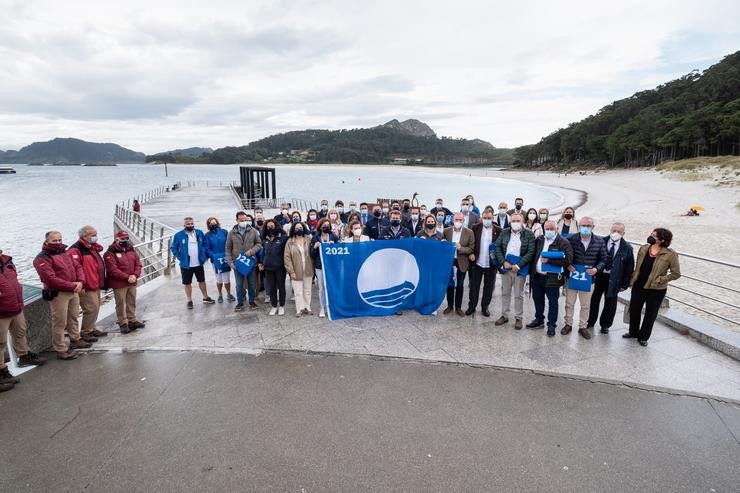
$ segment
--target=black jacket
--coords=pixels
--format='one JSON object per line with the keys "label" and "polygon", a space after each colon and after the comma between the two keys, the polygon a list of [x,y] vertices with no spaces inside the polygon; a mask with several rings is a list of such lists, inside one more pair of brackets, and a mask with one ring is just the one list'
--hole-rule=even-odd
{"label": "black jacket", "polygon": [[[567,270],[568,266],[573,262],[573,249],[570,242],[558,234],[547,250],[550,251],[563,251],[566,257],[562,259],[549,259],[548,263],[555,266],[563,267],[563,273],[546,273],[546,287],[558,287],[564,285],[568,275]],[[537,275],[536,266],[542,252],[545,242],[545,237],[541,236],[535,240],[535,254],[530,269],[530,277]]]}
{"label": "black jacket", "polygon": [[274,271],[278,271],[284,268],[284,251],[288,236],[283,230],[278,228],[276,237],[265,236],[262,240],[263,253],[262,264],[265,270]]}
{"label": "black jacket", "polygon": [[[616,297],[621,289],[628,289],[631,277],[634,270],[635,262],[633,250],[632,246],[625,240],[621,238],[617,251],[613,258],[611,271],[609,275],[609,283],[605,297],[611,298]],[[604,236],[605,246],[608,255],[609,236]]]}
{"label": "black jacket", "polygon": [[368,237],[373,240],[377,240],[379,237],[382,230],[390,225],[388,219],[382,217],[377,219],[374,215],[367,218],[367,222],[365,226],[367,233]]}
{"label": "black jacket", "polygon": [[[314,263],[314,269],[322,269],[322,265],[320,252],[320,248],[315,247],[316,243],[322,243],[321,234],[317,232],[312,238],[310,242],[310,248],[309,253]],[[341,243],[338,237],[332,233],[329,233],[329,239],[328,243]]]}
{"label": "black jacket", "polygon": [[407,228],[400,225],[398,233],[394,233],[390,225],[382,230],[378,239],[393,239],[410,238],[411,234]]}
{"label": "black jacket", "polygon": [[587,251],[583,246],[580,234],[573,234],[567,238],[571,245],[573,250],[573,265],[583,265],[596,268],[598,272],[602,272],[605,266],[607,257],[606,248],[606,244],[602,236],[592,235]]}

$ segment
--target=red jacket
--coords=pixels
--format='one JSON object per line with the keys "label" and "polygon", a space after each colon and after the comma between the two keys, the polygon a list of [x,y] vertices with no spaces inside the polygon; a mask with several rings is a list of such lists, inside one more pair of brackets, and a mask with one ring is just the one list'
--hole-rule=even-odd
{"label": "red jacket", "polygon": [[109,288],[113,289],[131,286],[128,282],[128,277],[133,274],[138,278],[140,277],[142,268],[139,256],[132,246],[128,245],[125,249],[113,242],[103,257],[107,271],[106,276],[106,283]]}
{"label": "red jacket", "polygon": [[19,314],[23,311],[23,300],[22,287],[17,279],[17,274],[15,266],[12,261],[12,258],[6,255],[0,255],[0,318],[9,318]]}
{"label": "red jacket", "polygon": [[96,291],[105,288],[105,265],[100,253],[103,249],[102,245],[98,244],[88,244],[85,240],[82,239],[70,246],[67,252],[73,259],[82,266],[85,278],[84,289],[87,291]]}
{"label": "red jacket", "polygon": [[73,260],[65,251],[67,245],[60,244],[57,246],[44,244],[42,248],[42,252],[38,254],[33,263],[42,282],[45,289],[68,292],[74,292],[77,282],[85,283],[84,273],[81,265]]}

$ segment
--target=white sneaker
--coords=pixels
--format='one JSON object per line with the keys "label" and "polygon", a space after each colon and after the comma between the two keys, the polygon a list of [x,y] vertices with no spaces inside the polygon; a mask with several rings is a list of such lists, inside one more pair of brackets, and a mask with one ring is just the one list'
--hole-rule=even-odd
{"label": "white sneaker", "polygon": [[436,309],[433,313],[432,311],[432,316],[436,316],[438,315],[438,311]]}
{"label": "white sneaker", "polygon": [[270,316],[273,316],[277,314],[278,310],[278,308],[276,307],[272,307],[269,313]]}
{"label": "white sneaker", "polygon": [[323,308],[320,310],[319,317],[324,318],[325,316],[325,311]]}
{"label": "white sneaker", "polygon": [[285,314],[284,306],[283,308],[282,306],[278,308],[278,315],[282,316],[283,315]]}

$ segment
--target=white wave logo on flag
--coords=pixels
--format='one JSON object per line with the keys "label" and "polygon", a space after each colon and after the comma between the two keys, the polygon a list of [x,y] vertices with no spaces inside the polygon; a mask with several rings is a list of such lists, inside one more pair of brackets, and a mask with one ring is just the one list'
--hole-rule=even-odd
{"label": "white wave logo on flag", "polygon": [[415,258],[407,251],[395,248],[386,248],[375,252],[368,257],[360,268],[357,279],[357,287],[361,297],[369,305],[380,308],[396,308],[402,304],[404,300],[416,290],[419,280],[419,268]]}

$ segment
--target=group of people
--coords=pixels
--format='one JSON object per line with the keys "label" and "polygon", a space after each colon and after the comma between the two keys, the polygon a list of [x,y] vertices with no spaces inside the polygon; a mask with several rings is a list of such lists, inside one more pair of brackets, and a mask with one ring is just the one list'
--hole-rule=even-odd
{"label": "group of people", "polygon": [[[512,209],[505,202],[479,209],[471,196],[465,196],[454,213],[438,198],[433,207],[411,205],[411,200],[370,203],[350,201],[347,211],[340,199],[330,208],[328,200],[321,200],[320,210],[310,209],[305,215],[283,203],[279,214],[269,219],[259,207],[252,213],[237,211],[234,226],[226,231],[216,217],[207,218],[205,233],[196,227],[193,217],[185,217],[182,230],[174,235],[170,252],[178,260],[188,309],[194,309],[192,283],[195,277],[204,304],[236,302],[234,311],[257,310],[257,293],[263,289],[270,304],[269,315],[285,315],[287,278],[291,283],[297,317],[312,315],[312,290],[315,279],[319,291],[319,317],[327,315],[327,300],[320,253],[321,244],[414,238],[451,242],[456,246],[443,315],[473,316],[479,309],[483,317],[490,317],[496,277],[501,276],[501,315],[495,322],[496,327],[512,323],[515,330],[523,329],[525,287],[528,283],[534,305],[534,319],[525,326],[530,329],[547,329],[547,336],[555,336],[561,292],[565,299],[564,324],[559,333],[569,335],[575,327],[583,338],[590,339],[598,322],[601,333],[608,333],[614,321],[619,293],[631,288],[628,332],[622,336],[646,346],[669,283],[680,277],[679,255],[670,248],[672,233],[664,228],[655,228],[635,257],[631,245],[624,239],[625,225],[613,223],[607,236],[595,235],[593,218],[585,216],[577,220],[574,208],[566,207],[557,219],[551,218],[548,208],[525,208],[523,198],[516,198]],[[102,290],[113,289],[118,326],[123,334],[145,327],[136,317],[136,289],[142,270],[141,260],[125,231],[119,231],[104,253],[94,226],[83,226],[78,232],[78,240],[67,248],[59,231],[49,231],[34,264],[43,285],[43,296],[51,306],[53,350],[62,361],[76,358],[75,349],[88,348],[108,333],[96,327]],[[19,366],[42,365],[46,359],[28,350],[22,292],[12,259],[0,251],[0,354],[5,352],[10,331]],[[17,381],[0,357],[0,391],[11,389]],[[217,300],[209,297],[204,268],[209,261],[215,269]],[[245,276],[234,265],[240,257],[254,257],[258,264]],[[586,278],[587,288],[570,289],[568,279],[572,276]],[[469,303],[464,311],[462,305],[467,278]],[[574,321],[576,302],[579,306],[577,326]]]}

